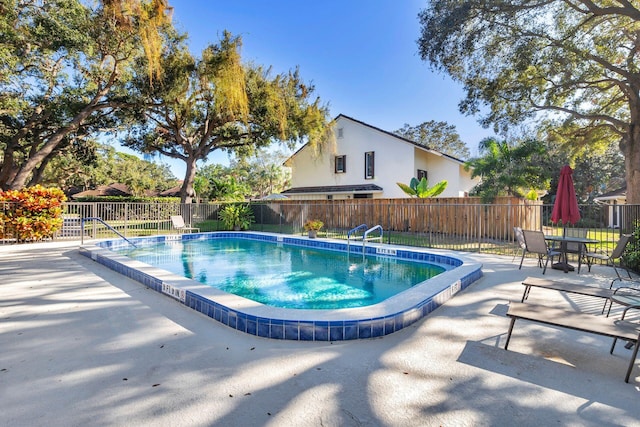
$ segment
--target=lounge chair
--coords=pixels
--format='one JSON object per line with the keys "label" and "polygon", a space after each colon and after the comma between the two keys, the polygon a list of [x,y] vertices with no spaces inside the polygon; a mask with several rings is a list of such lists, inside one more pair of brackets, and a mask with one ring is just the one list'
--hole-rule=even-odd
{"label": "lounge chair", "polygon": [[[554,281],[540,278],[528,277],[521,283],[525,286],[521,302],[525,302],[528,298],[532,287],[543,289],[547,289],[554,290],[565,293],[570,293],[604,299],[602,314],[606,308],[607,303],[611,304],[611,297],[615,294],[614,290],[605,288],[561,281]],[[611,309],[611,305],[609,305],[609,312]]]}
{"label": "lounge chair", "polygon": [[194,230],[198,232],[201,230],[199,228],[191,227],[186,226],[186,225],[182,216],[180,215],[175,215],[170,217],[171,220],[174,228],[180,233],[184,233],[186,231],[191,232]]}
{"label": "lounge chair", "polygon": [[504,349],[507,350],[516,320],[520,319],[535,322],[545,325],[561,327],[614,338],[610,351],[610,355],[614,351],[616,340],[620,338],[636,344],[631,356],[624,382],[629,382],[630,375],[637,356],[640,338],[640,325],[622,320],[614,320],[606,317],[596,316],[574,311],[565,310],[547,306],[524,303],[510,302],[507,315],[511,320]]}
{"label": "lounge chair", "polygon": [[[525,244],[519,268],[520,270],[526,253],[538,254],[538,265],[543,268],[543,274],[545,274],[549,260],[556,256],[560,256],[561,252],[549,247],[546,242],[544,234],[540,231],[528,230],[522,230],[524,238]],[[544,265],[542,263],[543,258],[546,258]]]}
{"label": "lounge chair", "polygon": [[[603,260],[607,262],[607,264],[613,267],[617,277],[613,279],[609,287],[612,288],[614,282],[629,280],[634,281],[628,269],[623,264],[622,257],[626,248],[626,247],[633,237],[632,235],[622,235],[612,252],[608,254],[600,252],[587,252],[585,255],[588,267],[588,271],[590,271],[591,267],[595,260]],[[628,277],[622,277],[620,270],[624,270],[627,274]],[[618,264],[616,267],[616,260],[618,260]]]}

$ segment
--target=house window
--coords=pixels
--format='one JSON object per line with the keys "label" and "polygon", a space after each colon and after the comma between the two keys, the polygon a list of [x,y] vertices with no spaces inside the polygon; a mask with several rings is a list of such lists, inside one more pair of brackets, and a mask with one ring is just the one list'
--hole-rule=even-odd
{"label": "house window", "polygon": [[365,155],[365,179],[373,179],[374,177],[374,171],[375,165],[374,167],[375,159],[375,154],[372,150],[371,152],[366,152]]}
{"label": "house window", "polygon": [[344,135],[343,128],[338,128],[338,133],[337,137],[339,138],[343,138],[343,133]]}
{"label": "house window", "polygon": [[424,177],[424,178],[428,180],[427,171],[425,170],[418,169],[417,172],[417,179],[420,180]]}
{"label": "house window", "polygon": [[339,156],[335,156],[335,173],[345,173],[346,171],[346,155],[343,155]]}
{"label": "house window", "polygon": [[327,195],[327,200],[333,200],[333,195]]}
{"label": "house window", "polygon": [[353,195],[354,200],[355,199],[371,199],[373,198],[373,194],[371,193],[357,193]]}

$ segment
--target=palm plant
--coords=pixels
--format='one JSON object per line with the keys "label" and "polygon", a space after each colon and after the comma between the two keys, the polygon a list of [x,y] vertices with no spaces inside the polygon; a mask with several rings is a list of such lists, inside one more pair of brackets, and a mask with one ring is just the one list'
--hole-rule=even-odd
{"label": "palm plant", "polygon": [[482,157],[472,159],[464,165],[467,170],[472,169],[472,178],[481,177],[481,182],[473,189],[472,194],[481,196],[483,202],[490,202],[499,196],[514,196],[524,198],[533,190],[534,198],[538,198],[534,191],[548,189],[550,180],[549,172],[544,166],[545,146],[538,140],[525,140],[513,145],[506,141],[500,141],[494,138],[486,138],[481,141],[479,146]]}
{"label": "palm plant", "polygon": [[219,212],[219,218],[228,230],[247,230],[254,221],[254,216],[251,207],[247,204],[229,204],[221,209]]}
{"label": "palm plant", "polygon": [[446,188],[448,184],[447,180],[443,180],[437,183],[433,186],[429,187],[427,179],[424,176],[419,182],[415,177],[411,179],[409,186],[400,182],[396,184],[407,194],[414,197],[423,198],[435,197],[442,193]]}

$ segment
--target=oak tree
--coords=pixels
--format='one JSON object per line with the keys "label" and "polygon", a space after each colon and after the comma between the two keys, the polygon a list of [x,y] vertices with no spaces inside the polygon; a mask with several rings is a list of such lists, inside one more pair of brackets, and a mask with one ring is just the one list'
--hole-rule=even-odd
{"label": "oak tree", "polygon": [[242,63],[240,53],[241,39],[225,31],[220,41],[205,48],[200,58],[193,57],[181,38],[176,35],[161,62],[162,77],[152,85],[146,78],[137,78],[135,92],[144,122],[132,126],[123,144],[141,152],[154,152],[186,162],[186,170],[180,194],[183,203],[190,203],[194,195],[193,187],[198,161],[205,160],[210,153],[219,150],[241,157],[250,155],[259,149],[279,141],[290,147],[307,140],[313,145],[322,145],[328,130],[328,111],[313,94],[314,88],[302,80],[297,70],[275,75],[260,65]]}
{"label": "oak tree", "polygon": [[0,188],[19,189],[38,178],[47,162],[56,155],[58,147],[80,141],[79,137],[103,127],[126,102],[128,91],[126,84],[132,75],[136,58],[148,57],[151,63],[156,55],[150,48],[159,44],[158,35],[170,20],[165,0],[113,0],[100,3],[77,0],[3,0],[0,4],[0,149],[2,156],[0,167]]}
{"label": "oak tree", "polygon": [[395,131],[396,134],[413,141],[427,148],[439,151],[448,155],[465,160],[469,158],[470,152],[466,144],[460,138],[455,126],[446,122],[429,120],[416,126],[411,126],[407,123],[400,129]]}
{"label": "oak tree", "polygon": [[564,132],[567,143],[581,146],[588,150],[603,150],[613,141],[617,142],[625,158],[628,203],[640,204],[640,36],[640,9],[637,2],[618,0],[443,0],[431,2],[420,14],[421,36],[418,43],[422,58],[464,85],[467,94],[460,104],[460,111],[469,114],[482,113],[481,123],[486,126],[492,125],[499,132],[524,121],[542,119],[555,121],[558,132]]}

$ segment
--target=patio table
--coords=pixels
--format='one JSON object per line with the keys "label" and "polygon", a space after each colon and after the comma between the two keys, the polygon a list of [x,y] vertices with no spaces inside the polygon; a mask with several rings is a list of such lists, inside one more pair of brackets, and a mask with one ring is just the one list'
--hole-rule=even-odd
{"label": "patio table", "polygon": [[586,244],[595,244],[599,243],[599,240],[580,237],[549,235],[545,235],[546,240],[560,243],[560,252],[562,253],[560,262],[553,264],[551,268],[562,270],[566,273],[569,271],[574,271],[574,267],[568,263],[567,252],[567,243],[578,243],[580,248],[579,257],[579,263],[580,265],[580,260],[583,255],[583,249]]}

